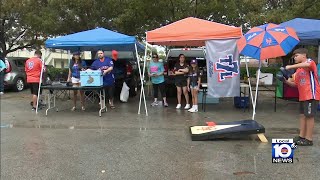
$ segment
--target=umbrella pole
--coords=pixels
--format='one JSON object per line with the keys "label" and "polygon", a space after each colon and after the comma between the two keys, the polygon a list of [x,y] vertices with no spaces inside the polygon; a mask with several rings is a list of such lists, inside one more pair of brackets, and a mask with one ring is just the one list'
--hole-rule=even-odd
{"label": "umbrella pole", "polygon": [[[253,106],[253,111],[252,120],[254,120],[256,112],[256,106],[258,94],[259,81],[260,77],[261,61],[259,61],[259,65],[257,79],[255,93],[255,98]],[[267,143],[268,141],[264,134],[265,133],[261,133],[257,134],[257,135],[261,142]]]}
{"label": "umbrella pole", "polygon": [[250,76],[250,72],[249,72],[247,59],[246,58],[245,62],[247,74],[249,87],[250,97],[251,103],[253,107],[253,105],[254,101],[253,96],[251,84]]}
{"label": "umbrella pole", "polygon": [[259,83],[260,73],[261,65],[261,61],[259,61],[259,63],[258,74],[256,80],[257,78],[255,93],[255,97],[253,107],[253,111],[252,120],[254,120],[256,112],[256,107],[258,92]]}

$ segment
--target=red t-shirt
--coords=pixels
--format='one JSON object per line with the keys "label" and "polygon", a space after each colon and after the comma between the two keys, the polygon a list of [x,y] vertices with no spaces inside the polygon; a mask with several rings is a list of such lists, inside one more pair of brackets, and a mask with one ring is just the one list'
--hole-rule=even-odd
{"label": "red t-shirt", "polygon": [[40,58],[36,57],[34,57],[29,59],[28,59],[25,64],[25,70],[27,77],[27,83],[38,83],[40,82],[40,78],[42,66],[42,62]]}
{"label": "red t-shirt", "polygon": [[299,101],[303,101],[315,99],[316,100],[320,100],[320,88],[319,84],[318,79],[317,67],[314,61],[308,58],[307,63],[311,63],[309,68],[298,68],[295,73],[293,77],[298,89],[299,93]]}

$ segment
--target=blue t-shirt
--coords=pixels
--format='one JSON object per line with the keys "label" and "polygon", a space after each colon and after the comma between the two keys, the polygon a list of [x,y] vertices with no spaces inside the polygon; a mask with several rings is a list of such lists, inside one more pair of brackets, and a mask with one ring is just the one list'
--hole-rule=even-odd
{"label": "blue t-shirt", "polygon": [[72,77],[76,78],[80,78],[80,72],[82,68],[85,68],[86,66],[86,62],[82,60],[81,62],[81,66],[83,67],[80,68],[78,64],[76,64],[73,62],[70,63],[70,67],[69,68],[71,69],[71,73]]}
{"label": "blue t-shirt", "polygon": [[[113,63],[112,59],[111,59],[107,57],[105,57],[103,62],[100,61],[100,59],[95,60],[92,64],[91,67],[91,69],[98,70],[98,69],[102,71],[102,70],[106,70],[110,67],[113,67]],[[110,72],[103,76],[103,86],[108,86],[113,85],[115,81],[113,71]]]}
{"label": "blue t-shirt", "polygon": [[[159,74],[164,72],[164,68],[163,63],[159,62],[155,62],[151,61],[148,70],[150,74]],[[160,75],[162,76],[152,77],[151,76],[151,80],[153,84],[159,84],[164,82],[164,75]]]}

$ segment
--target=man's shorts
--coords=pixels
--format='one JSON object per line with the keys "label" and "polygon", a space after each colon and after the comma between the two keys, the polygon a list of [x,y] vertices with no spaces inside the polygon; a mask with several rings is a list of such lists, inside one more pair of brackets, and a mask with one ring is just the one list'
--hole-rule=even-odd
{"label": "man's shorts", "polygon": [[29,85],[31,92],[32,95],[38,95],[39,85],[39,83],[29,83]]}
{"label": "man's shorts", "polygon": [[300,114],[304,114],[307,117],[314,117],[316,115],[317,109],[317,108],[319,101],[312,99],[314,100],[301,101],[300,104]]}
{"label": "man's shorts", "polygon": [[105,97],[106,101],[108,99],[113,99],[114,95],[114,91],[115,89],[114,85],[108,85],[110,86],[106,86],[104,87],[106,98]]}
{"label": "man's shorts", "polygon": [[186,87],[187,85],[187,80],[185,79],[186,80],[182,79],[184,80],[180,79],[179,80],[175,80],[175,85],[178,87]]}

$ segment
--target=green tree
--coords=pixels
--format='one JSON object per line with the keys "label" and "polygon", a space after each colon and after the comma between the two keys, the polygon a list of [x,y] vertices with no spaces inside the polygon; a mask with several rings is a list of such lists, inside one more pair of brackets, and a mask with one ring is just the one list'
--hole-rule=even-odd
{"label": "green tree", "polygon": [[0,0],[0,56],[6,56],[7,53],[12,52],[18,49],[39,47],[46,38],[78,32],[98,27],[102,27],[126,34],[137,36],[140,40],[144,40],[146,31],[152,30],[184,18],[191,16],[229,25],[242,26],[244,32],[254,26],[260,25],[268,22],[279,23],[298,17],[313,18],[320,18],[320,0],[21,0]]}
{"label": "green tree", "polygon": [[5,57],[8,53],[13,52],[19,49],[28,48],[33,47],[38,44],[39,40],[43,38],[43,34],[38,31],[41,25],[38,24],[38,20],[32,18],[36,16],[41,16],[41,5],[36,5],[34,0],[27,1],[11,0],[1,0],[0,3],[0,57]]}

